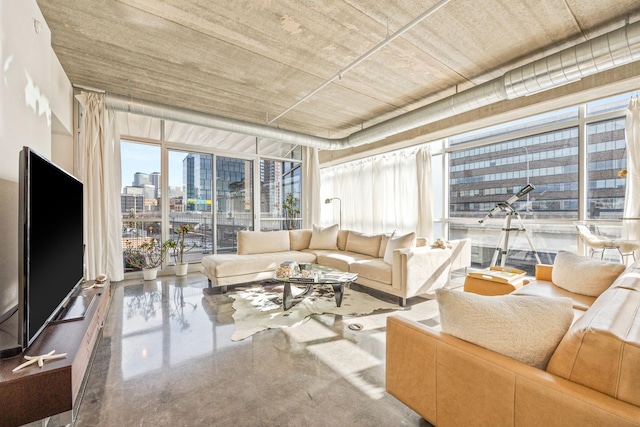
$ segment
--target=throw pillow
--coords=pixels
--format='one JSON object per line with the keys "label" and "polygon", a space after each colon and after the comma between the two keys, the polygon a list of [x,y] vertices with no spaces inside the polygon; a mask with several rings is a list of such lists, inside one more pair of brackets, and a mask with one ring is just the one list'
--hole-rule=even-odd
{"label": "throw pillow", "polygon": [[338,223],[324,228],[317,226],[314,223],[312,230],[311,241],[310,239],[309,249],[318,249],[337,250],[337,240],[339,227]]}
{"label": "throw pillow", "polygon": [[575,254],[575,253],[560,250],[556,256],[552,271],[552,282],[557,286],[571,292],[589,296],[597,297],[609,287],[626,268],[623,264],[612,263]]}
{"label": "throw pillow", "polygon": [[369,235],[353,231],[349,231],[346,246],[346,251],[368,255],[374,257],[378,256],[382,235]]}
{"label": "throw pillow", "polygon": [[388,264],[392,264],[393,260],[393,254],[394,250],[398,249],[409,248],[415,246],[415,232],[408,233],[403,235],[396,235],[394,231],[394,235],[388,240],[383,260]]}
{"label": "throw pillow", "polygon": [[389,239],[395,234],[395,229],[394,232],[390,233],[386,233],[382,235],[381,239],[380,250],[379,248],[378,258],[384,258],[384,256],[386,249],[387,244]]}
{"label": "throw pillow", "polygon": [[289,230],[290,244],[290,250],[296,251],[306,249],[309,247],[310,241],[312,234],[312,230],[306,229],[301,229],[299,230]]}
{"label": "throw pillow", "polygon": [[346,244],[348,236],[349,231],[347,230],[339,229],[338,232],[337,242],[338,250],[345,251],[346,249]]}
{"label": "throw pillow", "polygon": [[290,251],[290,243],[289,232],[284,230],[265,232],[240,230],[237,235],[237,253],[245,255],[252,254],[256,254],[274,252]]}
{"label": "throw pillow", "polygon": [[436,293],[440,314],[441,330],[446,333],[517,360],[540,369],[545,369],[551,356],[571,325],[574,317],[571,299],[513,295],[487,296],[447,289],[437,289]]}

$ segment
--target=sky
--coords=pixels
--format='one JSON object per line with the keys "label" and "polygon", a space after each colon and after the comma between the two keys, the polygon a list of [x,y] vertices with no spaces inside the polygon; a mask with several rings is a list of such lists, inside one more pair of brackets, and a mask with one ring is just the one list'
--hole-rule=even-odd
{"label": "sky", "polygon": [[[155,172],[160,172],[160,153],[161,151],[159,146],[150,145],[121,141],[122,175],[122,187],[131,186],[136,172],[150,173]],[[169,187],[182,186],[182,160],[187,153],[170,152],[169,161]]]}

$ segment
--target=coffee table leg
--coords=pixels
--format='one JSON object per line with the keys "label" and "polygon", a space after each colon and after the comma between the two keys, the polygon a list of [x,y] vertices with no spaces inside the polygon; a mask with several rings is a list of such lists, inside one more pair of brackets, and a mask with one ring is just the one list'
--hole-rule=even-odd
{"label": "coffee table leg", "polygon": [[282,300],[282,304],[284,311],[288,310],[301,301],[313,292],[313,284],[307,284],[305,291],[295,297],[292,295],[290,282],[284,282],[283,296]]}
{"label": "coffee table leg", "polygon": [[345,283],[344,282],[340,283],[331,284],[332,288],[333,288],[337,307],[340,307],[343,299]]}

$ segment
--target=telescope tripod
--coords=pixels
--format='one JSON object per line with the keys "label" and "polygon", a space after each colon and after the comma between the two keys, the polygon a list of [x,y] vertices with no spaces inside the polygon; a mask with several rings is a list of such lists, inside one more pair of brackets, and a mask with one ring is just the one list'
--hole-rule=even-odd
{"label": "telescope tripod", "polygon": [[[526,230],[518,212],[511,208],[509,208],[506,213],[504,225],[501,232],[494,255],[492,259],[491,266],[496,266],[498,255],[501,255],[501,266],[504,267],[508,256],[509,238],[509,233],[512,231],[523,231],[533,253],[536,258],[538,264],[541,264],[541,261],[536,250],[535,249],[531,238],[527,230]],[[514,215],[519,222],[520,228],[512,228],[512,218]]]}

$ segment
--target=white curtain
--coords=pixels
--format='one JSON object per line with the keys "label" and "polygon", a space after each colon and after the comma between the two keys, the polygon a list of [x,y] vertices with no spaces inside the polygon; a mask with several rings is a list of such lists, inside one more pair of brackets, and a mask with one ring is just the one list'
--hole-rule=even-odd
{"label": "white curtain", "polygon": [[433,202],[431,156],[430,147],[422,147],[416,154],[417,175],[418,185],[418,223],[416,227],[416,235],[426,237],[429,241],[433,242]]}
{"label": "white curtain", "polygon": [[[627,158],[627,167],[625,203],[623,226],[623,238],[631,240],[640,240],[640,98],[633,96],[629,103],[626,116],[625,131]],[[640,251],[636,251],[636,259],[640,260]]]}
{"label": "white curtain", "polygon": [[327,225],[340,222],[338,215],[342,214],[342,228],[369,233],[389,232],[396,230],[404,233],[414,231],[421,237],[431,238],[432,228],[432,200],[430,151],[427,146],[399,151],[323,169],[321,173],[321,200],[337,197],[342,201],[322,205],[321,225]]}
{"label": "white curtain", "polygon": [[84,222],[86,250],[85,254],[87,279],[93,279],[99,274],[104,273],[113,281],[119,281],[124,279],[120,200],[121,177],[120,160],[120,140],[114,112],[105,109],[105,94],[82,92],[77,98],[83,109],[80,132],[79,153],[80,178],[84,184],[84,200],[85,218]]}
{"label": "white curtain", "polygon": [[320,173],[318,152],[318,148],[302,147],[303,164],[302,191],[303,196],[302,199],[304,204],[301,209],[303,221],[303,228],[311,228],[313,224],[318,224],[320,221],[321,203],[320,192]]}

